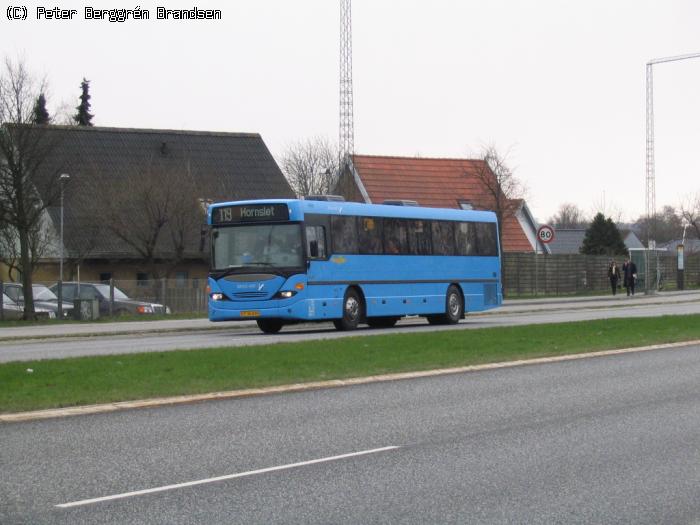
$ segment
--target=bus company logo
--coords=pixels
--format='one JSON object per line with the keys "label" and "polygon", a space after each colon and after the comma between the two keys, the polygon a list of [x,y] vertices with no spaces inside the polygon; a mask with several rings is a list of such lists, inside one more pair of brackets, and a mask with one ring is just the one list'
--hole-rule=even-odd
{"label": "bus company logo", "polygon": [[256,218],[275,217],[275,211],[274,207],[258,207],[252,208],[246,207],[242,207],[240,211],[241,218]]}
{"label": "bus company logo", "polygon": [[260,283],[258,286],[258,291],[262,291],[264,287],[264,283]]}

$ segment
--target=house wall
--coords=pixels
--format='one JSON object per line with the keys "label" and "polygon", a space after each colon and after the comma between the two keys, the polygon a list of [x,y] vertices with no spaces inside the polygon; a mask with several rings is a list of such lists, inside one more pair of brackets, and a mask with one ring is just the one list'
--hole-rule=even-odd
{"label": "house wall", "polygon": [[365,200],[360,190],[356,183],[354,176],[350,168],[346,166],[338,181],[338,183],[332,193],[343,196],[347,202],[360,202],[364,204]]}
{"label": "house wall", "polygon": [[3,263],[0,263],[0,281],[9,281],[8,269],[7,268]]}
{"label": "house wall", "polygon": [[[116,281],[137,281],[138,274],[145,273],[152,279],[152,273],[142,264],[132,261],[119,261],[87,260],[80,265],[80,280],[84,282],[99,282],[102,274],[111,273],[112,278]],[[200,261],[191,261],[176,266],[169,274],[169,279],[175,279],[179,273],[185,273],[184,279],[197,279],[206,280],[208,273],[208,263]],[[39,265],[33,275],[34,282],[51,283],[58,281],[59,271],[59,263],[45,263]],[[64,263],[64,281],[77,280],[78,276],[77,268],[70,264]],[[157,268],[163,277],[168,267],[160,264]]]}

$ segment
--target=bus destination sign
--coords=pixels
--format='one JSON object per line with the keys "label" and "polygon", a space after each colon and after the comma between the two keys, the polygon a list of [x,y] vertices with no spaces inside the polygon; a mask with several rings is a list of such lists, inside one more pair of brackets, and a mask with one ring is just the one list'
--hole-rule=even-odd
{"label": "bus destination sign", "polygon": [[212,225],[239,223],[285,221],[289,220],[289,211],[286,204],[258,204],[254,205],[240,205],[224,206],[215,208],[212,213]]}

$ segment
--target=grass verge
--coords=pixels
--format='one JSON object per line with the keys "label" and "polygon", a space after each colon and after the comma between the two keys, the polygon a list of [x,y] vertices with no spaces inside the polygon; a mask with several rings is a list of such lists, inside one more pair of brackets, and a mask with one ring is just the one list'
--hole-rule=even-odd
{"label": "grass verge", "polygon": [[0,364],[0,413],[91,404],[165,396],[202,393],[304,382],[462,366],[700,339],[700,315],[630,319],[615,319],[558,324],[403,334],[391,334],[262,346],[91,357]]}

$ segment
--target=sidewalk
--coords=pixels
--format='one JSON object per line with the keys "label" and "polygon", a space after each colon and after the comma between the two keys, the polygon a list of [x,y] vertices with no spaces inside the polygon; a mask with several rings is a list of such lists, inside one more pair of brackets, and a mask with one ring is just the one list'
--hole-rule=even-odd
{"label": "sidewalk", "polygon": [[[99,323],[42,325],[23,327],[24,326],[0,328],[0,340],[60,337],[83,337],[105,335],[119,335],[139,333],[163,333],[183,331],[250,329],[256,325],[255,321],[239,321],[212,323],[205,318],[197,319],[117,322]],[[627,297],[624,293],[613,296],[557,297],[526,299],[507,299],[500,308],[473,315],[492,315],[553,310],[558,310],[563,307],[576,309],[635,306],[649,304],[679,303],[700,301],[700,290],[663,292],[653,295],[640,294],[633,297]]]}
{"label": "sidewalk", "polygon": [[529,299],[509,299],[504,301],[501,308],[489,312],[499,312],[505,309],[509,311],[533,311],[557,309],[563,305],[576,308],[588,308],[650,304],[661,304],[691,302],[700,301],[700,290],[691,290],[660,292],[652,295],[637,294],[629,298],[623,289],[616,295],[569,297],[565,296]]}

